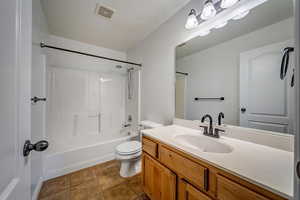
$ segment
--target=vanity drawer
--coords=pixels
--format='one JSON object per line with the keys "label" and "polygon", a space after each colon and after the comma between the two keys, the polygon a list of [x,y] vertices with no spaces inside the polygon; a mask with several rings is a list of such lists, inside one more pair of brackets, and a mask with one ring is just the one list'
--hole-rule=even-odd
{"label": "vanity drawer", "polygon": [[208,169],[202,166],[197,163],[190,160],[168,149],[163,146],[161,146],[159,152],[159,158],[161,162],[162,163],[169,168],[174,171],[182,175],[187,180],[196,186],[197,186],[202,189],[207,191],[208,189]]}
{"label": "vanity drawer", "polygon": [[259,200],[271,200],[249,189],[230,180],[220,175],[217,175],[217,196],[218,200],[254,200],[252,199]]}
{"label": "vanity drawer", "polygon": [[144,136],[142,140],[142,145],[143,151],[147,152],[150,155],[156,158],[158,157],[158,144],[150,140],[145,138]]}

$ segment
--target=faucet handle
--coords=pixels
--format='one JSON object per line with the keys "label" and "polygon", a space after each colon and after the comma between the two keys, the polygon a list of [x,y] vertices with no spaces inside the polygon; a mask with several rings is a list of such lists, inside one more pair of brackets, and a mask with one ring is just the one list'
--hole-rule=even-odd
{"label": "faucet handle", "polygon": [[225,130],[224,129],[216,128],[215,127],[214,136],[218,138],[220,137],[220,132],[226,133],[225,132]]}
{"label": "faucet handle", "polygon": [[199,125],[201,126],[198,126],[204,129],[204,130],[203,134],[206,135],[208,134],[208,126]]}

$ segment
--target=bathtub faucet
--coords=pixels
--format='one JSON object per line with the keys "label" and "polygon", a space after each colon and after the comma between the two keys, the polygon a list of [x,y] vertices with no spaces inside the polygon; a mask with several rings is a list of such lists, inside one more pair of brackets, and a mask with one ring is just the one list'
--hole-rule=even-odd
{"label": "bathtub faucet", "polygon": [[126,128],[131,126],[131,124],[124,124],[123,127]]}

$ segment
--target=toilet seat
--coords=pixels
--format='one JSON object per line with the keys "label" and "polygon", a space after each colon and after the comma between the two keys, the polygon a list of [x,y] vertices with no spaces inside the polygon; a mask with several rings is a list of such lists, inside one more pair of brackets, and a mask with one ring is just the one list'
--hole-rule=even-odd
{"label": "toilet seat", "polygon": [[141,155],[142,155],[142,151],[140,151],[134,154],[124,155],[123,155],[116,153],[115,158],[117,160],[122,160],[120,161],[127,160],[131,160],[140,159]]}
{"label": "toilet seat", "polygon": [[116,150],[119,155],[125,155],[123,156],[130,155],[131,155],[141,152],[142,148],[141,142],[135,141],[128,141],[130,142],[125,142],[121,144],[116,147]]}

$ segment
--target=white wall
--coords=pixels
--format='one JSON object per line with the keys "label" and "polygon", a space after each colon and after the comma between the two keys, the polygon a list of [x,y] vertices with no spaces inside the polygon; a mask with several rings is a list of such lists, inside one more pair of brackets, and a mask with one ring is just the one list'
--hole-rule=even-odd
{"label": "white wall", "polygon": [[[239,124],[239,65],[240,61],[239,57],[242,52],[257,48],[274,43],[285,41],[293,38],[293,19],[288,19],[269,26],[223,43],[205,50],[193,54],[182,58],[176,61],[176,66],[178,71],[183,71],[189,73],[187,80],[187,115],[187,119],[200,119],[204,114],[208,113],[212,115],[213,119],[217,119],[218,113],[222,111],[225,113],[225,117],[224,121],[226,124],[237,125]],[[192,100],[197,96],[208,97],[225,97],[225,101],[208,101],[196,102]]]}
{"label": "white wall", "polygon": [[[32,69],[31,92],[31,96],[45,97],[45,88],[46,68],[43,57],[44,52],[39,46],[40,42],[47,39],[48,35],[48,31],[47,22],[40,3],[40,0],[33,0],[32,3],[32,53]],[[36,104],[31,106],[31,141],[34,143],[40,140],[45,139],[45,102],[40,102]],[[31,157],[31,191],[33,199],[37,197],[43,176],[43,156],[44,152],[32,152]]]}
{"label": "white wall", "polygon": [[[117,59],[125,59],[125,61],[127,57],[125,52],[119,51],[114,50],[97,46],[69,39],[52,35],[50,35],[46,43],[54,46],[58,46],[62,48],[67,48],[72,49],[77,51],[81,51],[93,54],[110,57]],[[91,59],[91,57],[81,56],[77,56],[77,57],[86,58],[84,57]],[[60,55],[64,53],[60,51],[54,51],[56,52],[60,52]],[[101,61],[102,60],[96,59],[97,61]],[[69,52],[65,54],[70,55]],[[113,63],[115,65],[120,63]],[[70,54],[72,55],[74,55],[74,54]]]}

